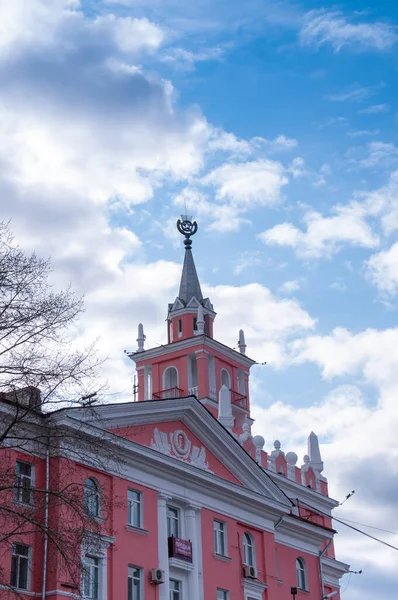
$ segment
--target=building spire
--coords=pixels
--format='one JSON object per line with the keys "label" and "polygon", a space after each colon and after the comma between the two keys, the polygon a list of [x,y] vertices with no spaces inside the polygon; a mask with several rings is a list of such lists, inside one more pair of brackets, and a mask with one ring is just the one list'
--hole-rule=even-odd
{"label": "building spire", "polygon": [[196,270],[191,250],[192,242],[191,238],[197,231],[198,227],[196,221],[192,221],[192,216],[181,215],[181,220],[177,220],[177,228],[180,233],[185,236],[184,244],[185,246],[185,255],[178,297],[186,306],[193,296],[200,302],[203,301],[203,297],[198,276]]}

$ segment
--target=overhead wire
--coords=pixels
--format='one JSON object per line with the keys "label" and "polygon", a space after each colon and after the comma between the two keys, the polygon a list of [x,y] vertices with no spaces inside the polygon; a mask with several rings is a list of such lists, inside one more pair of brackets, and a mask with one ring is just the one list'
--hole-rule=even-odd
{"label": "overhead wire", "polygon": [[338,518],[319,510],[308,504],[300,500],[300,503],[306,507],[314,511],[314,514],[318,513],[324,516],[331,518],[335,521],[342,524],[351,529],[363,535],[397,551],[398,551],[398,547],[397,547],[368,533],[363,531],[360,529]]}

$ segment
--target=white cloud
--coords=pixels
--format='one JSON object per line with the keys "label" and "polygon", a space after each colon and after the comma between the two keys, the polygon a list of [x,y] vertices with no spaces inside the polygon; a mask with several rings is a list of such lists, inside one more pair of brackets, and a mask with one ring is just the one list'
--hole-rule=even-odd
{"label": "white cloud", "polygon": [[250,342],[247,354],[259,362],[267,360],[276,368],[284,365],[288,357],[288,344],[291,339],[314,327],[315,321],[300,305],[296,300],[280,299],[272,294],[266,287],[257,283],[253,283],[242,287],[224,286],[217,286],[212,288],[204,286],[206,293],[211,299],[218,313],[215,325],[216,329],[216,336],[232,347],[236,345],[239,329],[243,329],[247,338]]}
{"label": "white cloud", "polygon": [[245,251],[240,254],[236,260],[234,265],[233,272],[235,275],[239,275],[252,268],[252,267],[259,266],[263,261],[262,257],[260,252],[256,251]]}
{"label": "white cloud", "polygon": [[368,271],[369,278],[379,291],[391,295],[395,295],[398,291],[398,243],[395,243],[388,249],[372,255],[366,264]]}
{"label": "white cloud", "polygon": [[356,375],[361,373],[369,383],[375,384],[382,389],[388,388],[392,385],[398,385],[398,371],[396,367],[398,359],[398,329],[375,330],[371,328],[356,334],[345,328],[338,327],[329,335],[325,336],[317,335],[298,340],[292,344],[293,353],[295,362],[313,362],[320,367],[325,378],[340,377],[348,375]]}
{"label": "white cloud", "polygon": [[285,282],[280,286],[279,291],[280,293],[285,294],[290,294],[295,292],[299,290],[301,286],[300,281],[298,280],[290,280]]}
{"label": "white cloud", "polygon": [[336,53],[346,46],[352,46],[359,49],[364,49],[389,50],[396,44],[397,40],[396,28],[384,22],[361,22],[357,23],[351,22],[339,12],[330,12],[323,9],[309,11],[305,18],[300,33],[300,40],[303,46],[311,46],[317,48],[327,43],[331,44]]}
{"label": "white cloud", "polygon": [[101,30],[112,35],[118,47],[122,52],[133,53],[143,50],[153,51],[159,48],[165,38],[165,34],[159,26],[151,22],[146,18],[117,17],[112,14],[97,17],[91,27]]}
{"label": "white cloud", "polygon": [[357,161],[358,165],[363,168],[374,168],[380,166],[390,167],[397,163],[398,159],[398,148],[392,143],[379,142],[374,141],[368,144],[366,148],[367,155]]}
{"label": "white cloud", "polygon": [[378,114],[386,112],[388,112],[389,108],[387,104],[378,104],[376,105],[371,105],[359,111],[359,114]]}
{"label": "white cloud", "polygon": [[263,205],[271,206],[281,202],[281,190],[288,182],[284,167],[279,162],[263,159],[263,160],[241,163],[225,164],[215,169],[203,178],[203,183],[213,185],[217,188],[216,197],[219,200],[227,200],[234,206]]}
{"label": "white cloud", "polygon": [[[325,97],[332,102],[342,102],[351,101],[355,102],[364,100],[374,93],[376,88],[372,87],[368,87],[360,86],[358,84],[354,84],[345,91],[334,94],[330,94]],[[342,121],[346,121],[346,118],[340,117],[334,120]]]}
{"label": "white cloud", "polygon": [[266,244],[293,247],[299,256],[311,258],[323,258],[331,256],[340,250],[343,244],[349,244],[372,248],[378,245],[378,240],[365,220],[367,212],[362,205],[357,202],[353,202],[347,206],[339,205],[333,208],[333,216],[325,217],[315,211],[309,211],[305,216],[306,230],[302,230],[290,223],[279,224],[259,234],[259,238]]}
{"label": "white cloud", "polygon": [[257,136],[247,140],[238,138],[232,133],[219,129],[213,129],[209,142],[208,147],[211,152],[222,151],[230,153],[237,156],[249,156],[257,151],[262,150],[269,154],[291,150],[297,147],[298,143],[295,139],[286,137],[285,135],[278,135],[275,139],[270,140]]}

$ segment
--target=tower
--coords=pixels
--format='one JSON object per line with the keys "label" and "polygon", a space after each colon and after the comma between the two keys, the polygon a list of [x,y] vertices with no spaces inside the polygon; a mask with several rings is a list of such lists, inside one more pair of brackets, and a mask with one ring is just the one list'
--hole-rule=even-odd
{"label": "tower", "polygon": [[218,418],[224,423],[228,423],[228,428],[236,433],[240,433],[245,422],[251,425],[249,391],[249,371],[255,361],[246,356],[246,345],[243,331],[239,331],[238,352],[215,339],[213,326],[216,315],[210,299],[203,296],[192,253],[192,237],[198,230],[197,222],[184,214],[177,222],[177,229],[184,237],[185,251],[179,291],[175,301],[168,305],[167,322],[168,343],[164,346],[144,350],[145,335],[141,323],[138,332],[138,350],[128,355],[135,361],[138,375],[138,401],[144,401],[154,399],[176,398],[194,395]]}

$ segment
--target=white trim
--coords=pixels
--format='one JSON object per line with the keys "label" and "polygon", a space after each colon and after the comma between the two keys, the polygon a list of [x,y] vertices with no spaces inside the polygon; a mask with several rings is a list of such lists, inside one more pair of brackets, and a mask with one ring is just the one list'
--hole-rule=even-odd
{"label": "white trim", "polygon": [[262,600],[264,591],[268,588],[268,585],[259,581],[255,580],[244,579],[244,600],[252,599],[257,600]]}
{"label": "white trim", "polygon": [[[172,365],[168,365],[164,370],[162,374],[162,390],[170,389],[176,387],[178,388],[179,384],[179,374],[178,369],[176,366]],[[166,376],[167,372],[172,370],[173,369],[175,371],[176,375],[176,386],[166,383]]]}
{"label": "white trim", "polygon": [[128,357],[132,359],[137,364],[143,361],[151,360],[160,356],[165,356],[172,353],[177,352],[202,345],[216,351],[235,362],[248,368],[255,364],[255,361],[231,348],[203,334],[195,336],[150,349],[145,350],[145,352],[136,352],[128,353]]}
{"label": "white trim", "polygon": [[349,571],[349,565],[345,563],[339,561],[322,555],[321,559],[323,579],[325,584],[330,585],[333,587],[340,587],[339,579],[345,574]]}
{"label": "white trim", "polygon": [[[256,548],[254,539],[252,534],[248,531],[244,531],[242,536],[243,556],[243,564],[256,568]],[[245,562],[245,544],[244,540],[246,535],[247,535],[251,543],[250,544],[252,552],[252,562]]]}

